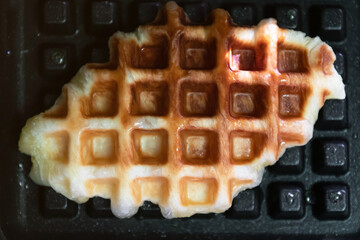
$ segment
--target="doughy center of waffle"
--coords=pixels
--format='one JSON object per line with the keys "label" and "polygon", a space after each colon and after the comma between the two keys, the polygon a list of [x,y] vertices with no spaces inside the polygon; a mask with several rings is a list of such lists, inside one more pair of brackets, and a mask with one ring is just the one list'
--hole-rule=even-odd
{"label": "doughy center of waffle", "polygon": [[113,156],[114,154],[114,143],[110,137],[94,137],[92,140],[92,144],[93,156],[96,158],[109,158]]}
{"label": "doughy center of waffle", "polygon": [[253,141],[251,138],[243,137],[234,137],[233,140],[233,158],[236,159],[249,159],[252,157],[253,153]]}
{"label": "doughy center of waffle", "polygon": [[186,154],[188,158],[193,159],[203,159],[207,158],[208,154],[208,142],[205,136],[188,136],[186,140]]}
{"label": "doughy center of waffle", "polygon": [[233,109],[234,113],[239,114],[253,114],[255,111],[255,105],[253,99],[254,98],[253,94],[249,93],[236,93],[234,94]]}
{"label": "doughy center of waffle", "polygon": [[140,149],[143,157],[157,157],[159,156],[161,152],[161,148],[162,144],[161,141],[161,137],[156,135],[143,135],[145,136],[141,136],[140,145]]}

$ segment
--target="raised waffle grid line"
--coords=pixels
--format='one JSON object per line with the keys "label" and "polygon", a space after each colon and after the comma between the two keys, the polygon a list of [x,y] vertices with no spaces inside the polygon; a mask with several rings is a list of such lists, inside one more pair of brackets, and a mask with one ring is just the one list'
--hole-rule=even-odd
{"label": "raised waffle grid line", "polygon": [[[223,38],[221,38],[217,32],[208,32],[207,29],[210,29],[211,25],[209,27],[205,27],[204,32],[207,33],[207,39],[215,39],[216,43],[216,57],[217,61],[214,69],[210,70],[211,78],[208,80],[216,82],[218,91],[217,107],[217,111],[216,115],[212,117],[216,122],[214,130],[216,131],[218,139],[218,150],[217,149],[218,158],[215,170],[201,174],[201,178],[207,177],[214,178],[218,185],[218,188],[216,193],[216,199],[214,204],[220,203],[222,201],[226,201],[225,206],[230,204],[229,199],[222,199],[218,196],[225,196],[229,195],[223,191],[228,191],[228,179],[220,179],[216,177],[219,173],[221,175],[225,173],[226,170],[229,165],[229,160],[228,151],[219,151],[221,149],[228,149],[227,138],[227,134],[222,134],[220,133],[225,132],[226,126],[224,115],[220,112],[223,108],[223,104],[227,101],[219,101],[219,99],[226,99],[227,95],[226,93],[222,92],[223,86],[220,85],[226,84],[225,81],[220,81],[220,79],[224,80],[221,76],[223,67],[226,67],[225,55],[224,51],[226,51],[224,43],[229,31],[227,25],[224,29]],[[191,35],[191,30],[197,27],[188,27],[188,26],[184,28],[185,36],[188,37]],[[182,168],[179,175],[184,176],[184,173],[188,173],[185,176],[192,176],[189,173],[191,171],[186,171],[185,172],[186,168]],[[225,22],[225,19],[214,18],[214,24],[217,24],[217,22]],[[181,126],[184,121],[183,119],[179,118],[178,126]],[[201,207],[202,211],[206,211],[202,205]],[[196,69],[193,73],[198,72]],[[215,96],[209,96],[212,97],[217,97]]]}
{"label": "raised waffle grid line", "polygon": [[290,139],[293,139],[294,141],[297,140],[292,137],[297,135],[299,140],[301,137],[305,138],[309,136],[304,135],[301,130],[305,127],[308,127],[309,123],[307,123],[305,119],[303,120],[296,120],[296,122],[291,120],[285,119],[287,120],[279,119],[279,123],[280,129],[281,129],[279,133],[282,135],[283,134],[290,133],[289,135]]}
{"label": "raised waffle grid line", "polygon": [[[77,149],[81,149],[85,143],[81,141],[81,135],[86,131],[95,132],[99,130],[103,131],[110,130],[115,130],[117,133],[117,149],[114,149],[115,153],[116,161],[109,165],[107,164],[100,166],[101,167],[83,165],[83,163],[80,163],[78,171],[80,175],[83,169],[86,173],[86,169],[94,169],[93,176],[82,175],[84,186],[80,186],[91,195],[94,194],[92,189],[100,189],[96,195],[105,198],[110,198],[115,202],[118,198],[117,194],[119,186],[120,186],[118,176],[123,175],[122,164],[122,151],[121,146],[123,133],[119,127],[120,119],[120,115],[118,111],[116,116],[94,117],[92,116],[83,118],[83,125],[79,127],[77,139],[78,139],[80,145]],[[96,72],[92,70],[91,78],[94,82],[105,81],[116,81],[118,86],[116,94],[116,99],[119,111],[120,111],[122,102],[120,97],[121,95],[122,83],[121,79],[117,79],[116,71],[104,69]],[[83,116],[83,110],[82,105],[85,102],[78,102],[78,116]],[[103,186],[106,186],[107,184],[111,185],[109,192],[101,190]],[[70,121],[78,121],[76,114]],[[89,94],[92,94],[92,91],[97,89],[90,89]],[[81,160],[82,158],[81,154],[77,157]],[[90,101],[84,104],[92,104]],[[103,128],[104,124],[108,127]],[[86,185],[90,183],[93,185]],[[98,177],[100,173],[101,177]]]}
{"label": "raised waffle grid line", "polygon": [[[279,30],[277,26],[271,26],[276,29],[268,29],[267,35],[263,34],[259,34],[269,39],[267,47],[266,68],[269,72],[272,77],[272,79],[269,85],[271,94],[271,98],[269,106],[270,106],[269,111],[269,128],[267,132],[267,136],[273,136],[268,139],[270,145],[274,146],[275,149],[278,150],[279,142],[279,109],[278,94],[278,90],[279,82],[274,79],[274,75],[275,77],[277,72],[278,43],[278,38],[277,38]],[[274,163],[278,157],[279,152],[275,153],[274,159],[269,160],[269,164]]]}
{"label": "raised waffle grid line", "polygon": [[[172,187],[171,177],[171,171],[167,171],[173,167],[170,167],[174,150],[168,147],[168,161],[163,165],[152,165],[134,164],[133,159],[135,153],[133,147],[132,131],[136,129],[165,129],[168,134],[168,146],[174,145],[171,142],[176,142],[176,138],[173,138],[168,125],[165,121],[165,117],[153,116],[139,116],[127,115],[130,113],[131,103],[129,102],[124,102],[121,120],[123,122],[124,132],[123,140],[126,145],[125,149],[128,149],[125,158],[127,163],[126,164],[127,168],[131,168],[127,177],[130,183],[135,180],[144,177],[151,177],[160,176],[164,177],[169,181],[168,186]],[[132,87],[136,81],[141,82],[152,82],[152,78],[145,74],[148,78],[134,77],[130,82],[124,79],[124,96],[130,93]],[[154,74],[156,79],[167,82],[169,91],[170,91],[171,87],[170,81],[167,77],[167,70],[155,70],[155,75],[153,69],[142,69],[146,72],[150,72],[150,75]],[[139,203],[134,199],[127,199],[123,202],[130,200],[134,205],[136,209],[140,206],[145,199],[141,199]],[[130,67],[129,75],[134,75],[130,72],[135,72],[135,77],[138,70]],[[129,45],[130,43],[123,41],[119,42],[119,46],[124,45]],[[121,183],[123,192],[130,186],[122,184]],[[127,59],[122,59],[123,63],[125,63]],[[171,101],[169,104],[169,109],[171,109]],[[132,97],[128,98],[131,102]],[[132,174],[133,172],[141,174]],[[143,172],[146,168],[147,172]],[[155,174],[151,173],[153,172],[158,172]]]}
{"label": "raised waffle grid line", "polygon": [[[131,191],[129,191],[130,186],[130,182],[123,181],[128,178],[129,172],[129,167],[132,164],[129,158],[131,151],[131,145],[132,141],[129,141],[128,137],[128,118],[127,103],[122,100],[126,93],[126,84],[124,76],[127,76],[123,71],[123,65],[126,60],[123,54],[117,53],[120,49],[120,45],[124,43],[116,38],[112,51],[116,53],[115,56],[117,57],[118,65],[114,72],[114,76],[113,78],[117,80],[118,86],[118,112],[114,120],[118,125],[117,129],[119,136],[119,160],[116,166],[116,173],[118,177],[118,184],[114,186],[118,189],[117,190],[114,195],[110,197],[112,209],[117,209],[126,201],[129,205],[129,211],[135,211],[131,207],[132,201],[127,200],[127,193]],[[116,215],[125,213],[114,212]]]}
{"label": "raised waffle grid line", "polygon": [[[79,138],[79,134],[81,131],[81,129],[72,129],[72,130],[69,134],[69,142],[70,140],[69,149],[69,160],[64,172],[67,172],[69,168],[70,169],[78,169],[81,165],[81,160],[80,153],[76,151],[71,150],[74,149],[79,149],[79,142],[77,141]],[[68,89],[68,113],[65,120],[64,121],[63,125],[65,125],[64,127],[75,119],[77,115],[81,115],[79,106],[79,102],[75,102],[73,98],[72,97],[72,93],[70,89]],[[74,186],[76,186],[77,185],[73,183],[73,178],[67,178],[66,174],[65,173],[66,179],[68,182],[67,186],[64,186],[69,188],[70,192],[74,192]],[[70,110],[70,106],[72,106],[72,109]],[[57,164],[59,163],[55,163],[55,165]]]}

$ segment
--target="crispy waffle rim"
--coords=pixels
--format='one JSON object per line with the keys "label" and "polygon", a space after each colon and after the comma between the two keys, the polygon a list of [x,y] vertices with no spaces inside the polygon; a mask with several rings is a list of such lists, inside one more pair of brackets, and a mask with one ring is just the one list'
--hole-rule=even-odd
{"label": "crispy waffle rim", "polygon": [[[133,33],[116,32],[109,40],[110,62],[103,64],[88,64],[82,67],[69,83],[64,85],[62,94],[51,109],[28,120],[22,131],[19,143],[20,151],[30,155],[33,165],[29,176],[38,184],[48,186],[72,200],[82,203],[95,196],[111,199],[111,209],[116,216],[121,218],[133,216],[146,199],[159,205],[164,218],[187,217],[197,213],[223,212],[230,207],[233,199],[240,191],[260,185],[265,166],[274,164],[287,147],[304,145],[310,140],[319,110],[327,99],[345,99],[344,83],[332,64],[336,58],[331,48],[317,37],[312,39],[301,32],[278,28],[274,19],[263,20],[256,27],[243,27],[234,25],[227,11],[220,9],[212,10],[206,25],[193,25],[175,2],[168,2],[152,24],[141,26]],[[236,98],[240,98],[240,105],[234,104]]]}

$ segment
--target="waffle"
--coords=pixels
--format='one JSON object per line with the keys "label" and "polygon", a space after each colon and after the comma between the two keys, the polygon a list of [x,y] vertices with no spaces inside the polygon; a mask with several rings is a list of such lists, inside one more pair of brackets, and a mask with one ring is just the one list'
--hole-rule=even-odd
{"label": "waffle", "polygon": [[212,11],[205,25],[193,25],[180,7],[173,2],[168,2],[152,24],[141,26],[133,33],[116,32],[109,41],[110,61],[105,64],[89,64],[81,68],[74,78],[63,87],[62,94],[51,109],[28,120],[22,132],[19,143],[20,151],[32,156],[33,165],[29,176],[38,184],[49,186],[70,199],[82,203],[95,196],[111,199],[111,207],[114,214],[121,218],[133,216],[145,200],[158,204],[165,218],[187,217],[197,213],[223,212],[230,207],[233,199],[240,191],[259,185],[265,167],[274,164],[287,148],[306,144],[312,136],[313,126],[326,98],[341,99],[345,97],[344,85],[340,76],[333,67],[335,56],[330,47],[319,39],[306,37],[304,33],[278,28],[274,19],[263,20],[256,27],[240,27],[235,25],[226,11],[219,9]]}

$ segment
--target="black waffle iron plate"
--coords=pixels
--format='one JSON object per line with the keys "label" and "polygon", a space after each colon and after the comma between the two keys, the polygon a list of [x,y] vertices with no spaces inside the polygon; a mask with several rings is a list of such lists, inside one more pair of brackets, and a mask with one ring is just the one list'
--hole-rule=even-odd
{"label": "black waffle iron plate", "polygon": [[26,119],[48,108],[60,93],[62,85],[70,80],[80,66],[88,62],[105,62],[108,58],[107,40],[117,30],[128,32],[134,30],[138,25],[152,21],[165,2],[161,1],[59,0],[0,0],[0,114],[1,153],[0,166],[0,239],[184,239],[360,239],[360,124],[360,29],[359,24],[360,16],[359,1],[321,0],[292,0],[202,1],[178,1],[194,23],[201,24],[212,9],[220,7],[229,11],[235,23],[242,25],[254,25],[267,16],[276,18],[280,27],[300,30],[313,37],[318,35],[334,49],[337,58],[335,64],[337,70],[342,76],[346,85],[346,100],[328,100],[320,112],[313,139],[305,146],[289,149],[276,165],[267,168],[263,181],[259,187],[242,192],[234,200],[232,208],[223,214],[196,215],[190,218],[168,220],[161,217],[158,207],[146,202],[134,218],[118,219],[111,214],[109,201],[101,198],[94,198],[84,204],[79,205],[58,194],[51,189],[34,184],[28,176],[31,166],[30,157],[18,152],[17,144],[21,128],[25,123]]}

